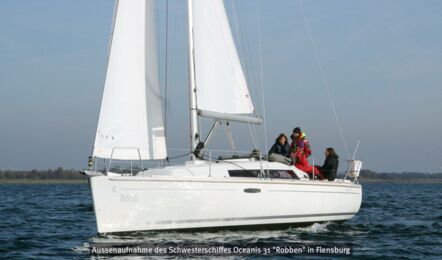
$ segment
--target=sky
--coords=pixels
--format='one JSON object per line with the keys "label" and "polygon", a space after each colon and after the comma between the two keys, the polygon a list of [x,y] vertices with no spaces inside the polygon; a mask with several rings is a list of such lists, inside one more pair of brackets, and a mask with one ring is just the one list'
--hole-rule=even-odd
{"label": "sky", "polygon": [[[225,4],[241,60],[258,115],[265,116],[265,124],[256,128],[258,146],[263,150],[268,150],[280,132],[288,134],[298,125],[305,131],[311,143],[316,163],[324,160],[323,149],[333,146],[344,161],[352,155],[359,137],[361,141],[356,157],[364,160],[364,168],[384,172],[397,171],[442,172],[442,0],[381,0],[363,1],[341,0],[226,0]],[[31,1],[21,0],[0,0],[0,169],[86,168],[94,140],[104,82],[114,2],[110,0],[84,0],[70,1],[48,0]],[[187,47],[186,0],[169,0],[167,11],[169,15],[167,69],[168,88],[167,101],[167,143],[171,157],[188,146]],[[160,74],[163,91],[165,79],[165,24],[166,0],[158,0],[157,12]],[[250,151],[254,146],[249,127],[233,123],[233,134],[237,150]],[[228,148],[224,131],[219,131],[211,148]],[[348,156],[336,122],[328,94],[327,86],[350,154]],[[262,50],[262,75],[263,91],[261,91],[260,50]],[[209,126],[210,121],[204,120],[204,127]]]}

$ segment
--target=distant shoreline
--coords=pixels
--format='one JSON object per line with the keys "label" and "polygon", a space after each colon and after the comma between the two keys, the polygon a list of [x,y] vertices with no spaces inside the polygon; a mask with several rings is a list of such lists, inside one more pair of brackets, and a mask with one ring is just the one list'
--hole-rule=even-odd
{"label": "distant shoreline", "polygon": [[0,179],[0,185],[5,184],[87,184],[89,180],[75,179]]}
{"label": "distant shoreline", "polygon": [[421,179],[401,180],[395,180],[377,179],[358,179],[359,183],[364,184],[382,183],[395,184],[442,184],[442,179]]}

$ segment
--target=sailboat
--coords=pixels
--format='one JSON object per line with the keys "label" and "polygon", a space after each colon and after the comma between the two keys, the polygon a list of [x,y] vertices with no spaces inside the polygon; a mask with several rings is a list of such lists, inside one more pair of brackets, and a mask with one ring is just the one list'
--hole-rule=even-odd
{"label": "sailboat", "polygon": [[[223,0],[188,0],[188,52],[189,68],[190,158],[181,165],[160,165],[146,169],[142,162],[167,159],[167,153],[157,59],[157,48],[155,28],[155,4],[153,0],[116,0],[106,77],[95,141],[89,167],[84,173],[89,176],[98,234],[139,231],[235,228],[268,228],[286,226],[307,225],[315,222],[344,221],[352,218],[360,208],[362,196],[362,186],[356,181],[362,161],[353,160],[348,175],[354,177],[329,181],[314,180],[294,166],[268,160],[257,151],[249,156],[212,159],[205,156],[205,148],[219,125],[234,122],[259,125],[263,119],[254,115],[254,107],[229,24]],[[213,125],[204,141],[201,137],[199,122],[200,117],[213,119]],[[112,166],[117,161],[131,162],[129,170],[121,171]],[[104,160],[104,169],[99,170],[97,160]],[[134,168],[134,161],[141,165]]]}

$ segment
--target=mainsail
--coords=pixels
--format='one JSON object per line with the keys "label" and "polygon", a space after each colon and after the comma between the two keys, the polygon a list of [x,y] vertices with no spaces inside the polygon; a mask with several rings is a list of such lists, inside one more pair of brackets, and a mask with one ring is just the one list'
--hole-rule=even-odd
{"label": "mainsail", "polygon": [[157,59],[157,52],[155,28],[155,5],[154,0],[118,0],[116,4],[116,9],[107,72],[93,153],[95,157],[119,159],[124,160],[136,160],[163,159],[167,156],[161,105]]}
{"label": "mainsail", "polygon": [[197,105],[200,115],[204,116],[224,119],[228,120],[243,119],[237,121],[247,121],[247,117],[242,116],[242,114],[253,114],[254,110],[247,84],[240,62],[227,17],[225,8],[222,0],[192,0],[193,17],[193,28],[194,58]]}

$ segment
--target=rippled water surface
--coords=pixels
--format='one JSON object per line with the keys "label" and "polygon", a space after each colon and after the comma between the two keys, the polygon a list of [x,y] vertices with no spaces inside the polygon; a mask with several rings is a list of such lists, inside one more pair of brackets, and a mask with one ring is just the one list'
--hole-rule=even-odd
{"label": "rippled water surface", "polygon": [[324,223],[302,228],[296,228],[274,231],[230,231],[185,233],[171,232],[150,232],[121,236],[112,235],[104,237],[96,236],[95,218],[88,184],[2,184],[0,188],[0,256],[6,259],[21,259],[29,257],[38,258],[82,258],[89,257],[88,247],[90,243],[129,242],[152,242],[195,243],[202,242],[247,244],[257,242],[290,242],[333,244],[353,243],[353,257],[373,259],[399,258],[410,259],[442,259],[442,184],[364,184],[363,202],[360,211],[356,217],[344,224]]}

